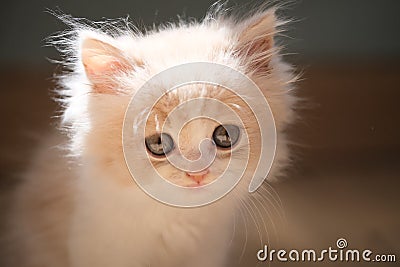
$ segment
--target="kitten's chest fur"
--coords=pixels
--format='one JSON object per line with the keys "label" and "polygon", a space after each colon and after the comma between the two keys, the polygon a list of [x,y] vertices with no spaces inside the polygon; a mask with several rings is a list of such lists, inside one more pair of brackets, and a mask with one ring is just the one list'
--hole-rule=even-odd
{"label": "kitten's chest fur", "polygon": [[205,263],[204,260],[215,263],[222,263],[225,253],[224,243],[226,245],[232,233],[232,223],[234,216],[230,208],[226,203],[193,209],[177,208],[168,206],[158,202],[148,196],[135,185],[133,181],[131,186],[122,186],[113,180],[111,176],[120,175],[127,179],[131,179],[126,168],[119,168],[119,173],[96,166],[86,166],[80,170],[82,177],[76,182],[76,192],[74,202],[74,211],[72,215],[70,235],[67,243],[70,253],[72,264],[76,266],[130,266],[134,261],[136,266],[183,266],[188,259],[191,263],[198,261],[203,267]]}

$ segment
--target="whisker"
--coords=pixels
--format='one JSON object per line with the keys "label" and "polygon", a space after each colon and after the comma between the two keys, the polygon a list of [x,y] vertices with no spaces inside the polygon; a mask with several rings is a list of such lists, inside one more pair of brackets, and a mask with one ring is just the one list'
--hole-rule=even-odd
{"label": "whisker", "polygon": [[244,256],[246,249],[248,241],[248,229],[246,220],[247,218],[244,213],[243,210],[243,204],[239,196],[236,198],[240,201],[236,202],[240,205],[238,205],[238,209],[239,211],[244,224],[245,232],[245,240],[243,245],[242,248],[239,259],[238,263],[240,263],[242,260]]}

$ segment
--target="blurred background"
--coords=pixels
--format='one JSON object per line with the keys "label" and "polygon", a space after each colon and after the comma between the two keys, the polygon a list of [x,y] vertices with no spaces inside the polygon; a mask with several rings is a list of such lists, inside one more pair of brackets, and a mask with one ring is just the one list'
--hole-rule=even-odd
{"label": "blurred background", "polygon": [[[284,36],[279,37],[279,42],[285,45],[284,56],[304,74],[296,93],[307,101],[299,110],[300,121],[288,130],[293,142],[293,151],[296,161],[288,171],[287,179],[273,186],[280,195],[289,220],[301,234],[292,239],[300,238],[310,247],[332,247],[338,238],[345,237],[351,247],[366,248],[383,253],[395,253],[400,261],[400,214],[399,210],[400,198],[400,114],[399,110],[400,90],[400,0],[303,0],[299,1],[286,1],[285,9],[279,14],[294,19]],[[52,76],[58,67],[45,58],[58,58],[55,48],[45,47],[45,38],[57,31],[65,29],[63,24],[45,11],[59,9],[68,14],[93,20],[129,16],[137,26],[150,25],[176,19],[178,14],[201,19],[213,1],[163,0],[138,1],[134,0],[48,1],[41,0],[31,1],[14,0],[3,3],[0,12],[0,76],[1,84],[0,112],[1,120],[0,143],[0,173],[1,209],[5,211],[9,204],[7,194],[15,187],[17,174],[26,167],[41,136],[51,130],[57,122],[53,117],[58,108],[52,100],[54,83]],[[230,1],[230,6],[251,5],[246,1]],[[380,266],[395,266],[395,263]]]}

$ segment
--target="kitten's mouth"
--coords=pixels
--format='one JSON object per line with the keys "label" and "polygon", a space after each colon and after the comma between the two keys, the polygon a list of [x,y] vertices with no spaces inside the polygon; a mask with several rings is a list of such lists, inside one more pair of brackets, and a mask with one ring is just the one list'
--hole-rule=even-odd
{"label": "kitten's mouth", "polygon": [[196,183],[192,184],[191,184],[187,187],[197,187],[202,186],[208,183],[204,182],[205,179],[208,173],[210,172],[209,169],[207,169],[199,172],[186,172],[186,176],[187,176]]}

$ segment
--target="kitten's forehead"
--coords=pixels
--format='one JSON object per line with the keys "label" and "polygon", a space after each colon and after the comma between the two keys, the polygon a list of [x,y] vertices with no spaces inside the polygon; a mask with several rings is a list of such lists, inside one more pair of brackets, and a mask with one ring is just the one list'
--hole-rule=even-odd
{"label": "kitten's forehead", "polygon": [[[223,87],[217,85],[201,84],[189,84],[169,91],[159,99],[159,101],[153,106],[146,124],[146,131],[153,132],[159,132],[167,118],[176,108],[182,105],[189,105],[191,111],[201,116],[206,116],[206,112],[203,111],[209,108],[209,103],[206,99],[213,99],[228,107],[240,117],[244,124],[254,121],[254,116],[251,110],[242,98],[238,96],[233,92]],[[211,125],[217,125],[217,122],[209,119],[208,122],[204,121],[202,122]],[[220,123],[226,123],[223,118],[225,114],[221,111],[220,117],[223,121],[218,122]],[[200,98],[206,101],[192,101]],[[226,117],[229,118],[228,113]]]}
{"label": "kitten's forehead", "polygon": [[[186,103],[191,100],[198,98],[206,98],[217,99],[223,102],[223,98],[227,96],[230,93],[222,87],[216,85],[198,84],[189,84],[187,85],[181,86],[174,89],[170,90],[160,98],[158,103],[154,106],[156,111],[162,114],[169,114],[172,110],[178,106]],[[201,103],[197,102],[197,106]],[[196,108],[201,108],[200,106]]]}

